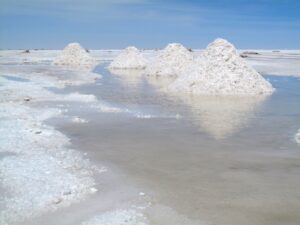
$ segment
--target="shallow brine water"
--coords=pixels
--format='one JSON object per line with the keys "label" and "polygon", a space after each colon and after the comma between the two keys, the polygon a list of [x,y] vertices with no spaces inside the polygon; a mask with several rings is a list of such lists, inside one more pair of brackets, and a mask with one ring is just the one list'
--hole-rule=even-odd
{"label": "shallow brine water", "polygon": [[[104,64],[94,70],[104,76],[97,83],[63,89],[49,89],[58,92],[69,93],[77,92],[94,95],[103,103],[121,110],[117,113],[102,113],[88,104],[53,102],[41,102],[36,105],[45,107],[54,106],[68,109],[67,115],[85,119],[89,123],[77,123],[64,117],[48,121],[71,138],[73,147],[86,153],[89,158],[100,167],[104,165],[108,168],[107,172],[96,176],[98,192],[82,202],[24,223],[29,225],[74,225],[106,211],[133,206],[147,206],[144,212],[151,225],[178,225],[202,224],[213,225],[299,225],[300,217],[300,147],[294,140],[294,135],[300,127],[300,78],[265,75],[277,90],[270,97],[200,97],[168,95],[159,88],[172,80],[148,78],[135,71],[119,71],[115,75],[106,70]],[[28,80],[6,74],[5,79],[22,82]]]}
{"label": "shallow brine water", "polygon": [[[66,91],[79,91],[83,93],[93,94],[112,105],[125,109],[130,113],[102,114],[76,107],[70,107],[70,114],[78,115],[90,121],[86,124],[77,124],[59,121],[54,122],[58,128],[70,136],[75,147],[84,150],[92,160],[113,168],[121,174],[122,178],[104,179],[99,186],[103,185],[102,194],[89,202],[92,209],[106,201],[112,203],[114,199],[131,199],[123,193],[127,188],[115,192],[111,191],[112,185],[108,187],[105,181],[111,182],[117,186],[126,186],[131,183],[136,189],[145,193],[144,201],[152,202],[151,209],[146,212],[151,224],[202,224],[231,225],[298,225],[300,220],[300,148],[294,140],[294,136],[300,125],[300,79],[290,77],[266,76],[277,90],[273,95],[265,98],[201,97],[192,97],[172,96],[160,91],[159,86],[165,81],[149,79],[138,74],[113,75],[105,69],[105,65],[99,67],[95,70],[104,76],[94,84],[70,88]],[[118,192],[120,196],[113,196]]]}

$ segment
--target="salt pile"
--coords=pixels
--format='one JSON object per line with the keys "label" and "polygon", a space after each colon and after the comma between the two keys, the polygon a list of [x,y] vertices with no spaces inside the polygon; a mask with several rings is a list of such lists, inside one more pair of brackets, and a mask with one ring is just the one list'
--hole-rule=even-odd
{"label": "salt pile", "polygon": [[184,71],[182,73],[177,80],[168,86],[168,90],[175,92],[183,92],[204,95],[250,95],[271,94],[274,90],[271,84],[267,81],[257,72],[252,68],[241,58],[232,44],[223,39],[217,39],[209,45],[200,58],[195,61],[195,63]]}
{"label": "salt pile", "polygon": [[89,55],[84,48],[83,49],[79,43],[71,43],[66,46],[58,57],[54,59],[53,64],[53,65],[57,65],[70,67],[80,69],[93,69],[93,68],[96,64],[96,60]]}
{"label": "salt pile", "polygon": [[148,65],[146,70],[146,74],[152,76],[172,76],[176,77],[177,76],[189,66],[193,61],[193,54],[186,48],[182,45],[178,43],[170,43],[172,44],[168,44],[166,48],[162,50],[156,58]]}
{"label": "salt pile", "polygon": [[142,54],[137,48],[133,47],[128,47],[120,53],[113,61],[109,66],[110,69],[145,69],[146,65],[146,60]]}

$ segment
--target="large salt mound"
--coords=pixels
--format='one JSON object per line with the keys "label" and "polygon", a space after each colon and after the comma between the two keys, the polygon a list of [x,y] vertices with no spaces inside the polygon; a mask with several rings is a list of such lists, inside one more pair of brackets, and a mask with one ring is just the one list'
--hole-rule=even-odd
{"label": "large salt mound", "polygon": [[53,62],[53,65],[57,65],[75,68],[78,69],[93,69],[96,64],[96,60],[89,55],[84,48],[83,49],[79,43],[69,43],[63,50],[60,54],[60,55],[55,58]]}
{"label": "large salt mound", "polygon": [[109,66],[110,69],[145,69],[146,65],[146,60],[142,54],[137,48],[133,47],[128,47],[120,53],[113,61]]}
{"label": "large salt mound", "polygon": [[182,45],[178,43],[170,43],[172,44],[168,44],[166,48],[162,50],[156,58],[148,65],[145,73],[150,76],[177,76],[189,66],[193,61],[193,54],[186,48]]}
{"label": "large salt mound", "polygon": [[232,44],[223,39],[216,39],[213,43],[209,44],[207,48],[199,59],[190,67],[181,74],[178,79],[168,86],[168,90],[175,92],[184,92],[203,95],[250,95],[271,94],[274,90],[271,84],[267,81],[257,72],[252,68],[241,58]]}

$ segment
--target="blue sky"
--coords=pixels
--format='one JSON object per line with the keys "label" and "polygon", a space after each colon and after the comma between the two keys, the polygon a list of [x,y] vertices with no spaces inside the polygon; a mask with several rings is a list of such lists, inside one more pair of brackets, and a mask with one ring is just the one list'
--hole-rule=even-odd
{"label": "blue sky", "polygon": [[49,0],[0,0],[0,48],[47,48],[56,49],[64,47],[67,43],[76,41],[88,48],[123,48],[129,45],[134,45],[140,48],[160,48],[171,42],[179,42],[190,48],[203,48],[217,37],[223,37],[235,44],[239,48],[292,49],[300,49],[300,0],[192,0],[188,1],[172,0]]}

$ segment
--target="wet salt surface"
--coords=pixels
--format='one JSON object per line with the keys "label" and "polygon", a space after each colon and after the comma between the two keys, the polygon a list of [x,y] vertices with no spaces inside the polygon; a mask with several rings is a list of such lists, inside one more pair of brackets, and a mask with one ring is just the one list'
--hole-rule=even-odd
{"label": "wet salt surface", "polygon": [[[109,171],[96,178],[98,192],[85,201],[43,216],[27,222],[28,225],[40,224],[80,224],[85,221],[95,224],[99,221],[115,221],[108,217],[122,216],[117,221],[135,216],[136,209],[131,207],[153,203],[144,213],[150,224],[265,224],[298,224],[299,200],[299,147],[294,140],[294,136],[299,127],[299,94],[300,80],[295,78],[267,76],[277,90],[270,98],[192,98],[169,96],[158,89],[160,80],[149,80],[141,75],[135,74],[125,76],[121,74],[112,76],[102,65],[95,70],[103,75],[103,79],[92,84],[64,89],[49,88],[62,94],[77,93],[94,94],[100,100],[110,105],[119,107],[121,113],[101,113],[90,106],[96,103],[79,104],[72,102],[36,102],[36,107],[43,106],[61,108],[65,113],[65,117],[48,121],[70,137],[74,148],[82,150],[95,163],[107,167]],[[72,121],[73,117],[85,119],[88,123],[77,123]]]}
{"label": "wet salt surface", "polygon": [[[276,89],[275,93],[267,99],[212,99],[203,98],[188,100],[169,96],[150,85],[144,77],[134,80],[112,75],[102,65],[95,70],[103,75],[103,79],[94,84],[85,85],[80,87],[70,87],[67,91],[79,91],[86,94],[93,94],[107,102],[126,108],[134,109],[151,114],[169,115],[180,114],[182,118],[170,117],[161,117],[142,119],[123,114],[100,114],[70,106],[69,113],[88,120],[87,124],[78,124],[52,121],[56,126],[70,137],[74,146],[85,151],[93,161],[109,164],[111,168],[115,168],[123,174],[123,180],[135,186],[136,190],[128,192],[129,196],[140,190],[152,199],[153,208],[145,212],[150,224],[169,224],[175,217],[178,224],[259,225],[298,225],[300,220],[300,180],[298,179],[300,171],[300,148],[294,140],[294,135],[298,130],[300,122],[300,79],[290,77],[266,76]],[[97,194],[97,201],[91,200],[84,204],[90,203],[91,208],[101,204],[101,194]],[[121,192],[127,190],[127,186],[118,182],[119,177],[113,180],[122,187]],[[118,198],[113,195],[105,201],[112,202]],[[61,221],[55,224],[68,224]]]}
{"label": "wet salt surface", "polygon": [[1,77],[3,77],[9,80],[21,82],[27,82],[30,80],[23,78],[13,76],[5,75],[4,75]]}

